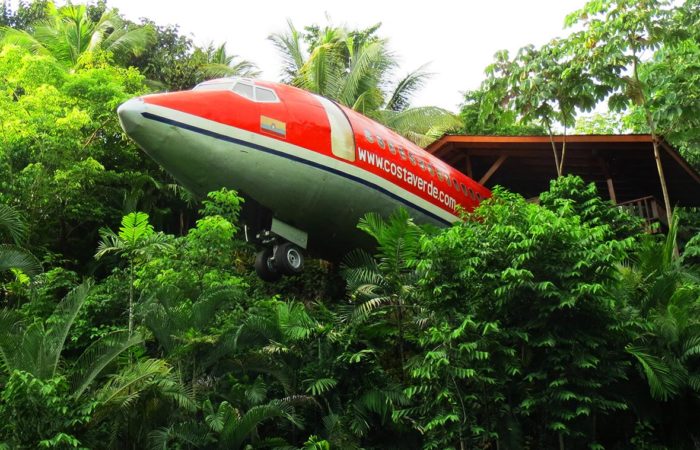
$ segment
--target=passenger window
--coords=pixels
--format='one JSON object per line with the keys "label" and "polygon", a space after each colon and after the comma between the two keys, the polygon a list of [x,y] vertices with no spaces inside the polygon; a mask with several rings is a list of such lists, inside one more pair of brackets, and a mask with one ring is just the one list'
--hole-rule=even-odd
{"label": "passenger window", "polygon": [[435,170],[433,166],[431,165],[428,166],[428,167],[430,175],[433,176],[435,175]]}
{"label": "passenger window", "polygon": [[461,188],[462,191],[465,196],[469,196],[468,195],[467,187],[462,183],[460,184]]}
{"label": "passenger window", "polygon": [[370,143],[374,143],[374,139],[371,133],[368,129],[364,129],[364,135],[366,140]]}
{"label": "passenger window", "polygon": [[253,86],[248,84],[238,82],[234,87],[232,90],[242,96],[251,100],[254,100],[254,97]]}
{"label": "passenger window", "polygon": [[425,171],[427,169],[426,166],[425,162],[423,160],[419,160],[419,165],[421,169]]}
{"label": "passenger window", "polygon": [[279,101],[276,95],[272,90],[265,88],[255,86],[255,97],[257,102],[261,102],[270,103]]}
{"label": "passenger window", "polygon": [[407,159],[406,153],[405,149],[401,146],[399,146],[398,149],[398,151],[402,159]]}
{"label": "passenger window", "polygon": [[414,167],[417,163],[416,160],[413,154],[411,153],[409,153],[408,156],[411,163]]}
{"label": "passenger window", "polygon": [[333,102],[321,96],[315,96],[319,101],[325,110],[329,121],[331,136],[331,150],[334,156],[350,161],[355,161],[355,141],[353,131],[348,118],[339,106]]}
{"label": "passenger window", "polygon": [[453,178],[452,180],[453,184],[453,187],[458,190],[459,190],[459,184],[457,180]]}
{"label": "passenger window", "polygon": [[396,149],[393,143],[391,142],[389,142],[388,145],[390,153],[395,155],[396,153]]}
{"label": "passenger window", "polygon": [[470,188],[468,188],[468,192],[471,199],[474,200],[476,199],[474,191]]}
{"label": "passenger window", "polygon": [[377,141],[378,144],[381,149],[385,149],[385,142],[382,137],[381,137],[377,135],[376,137]]}

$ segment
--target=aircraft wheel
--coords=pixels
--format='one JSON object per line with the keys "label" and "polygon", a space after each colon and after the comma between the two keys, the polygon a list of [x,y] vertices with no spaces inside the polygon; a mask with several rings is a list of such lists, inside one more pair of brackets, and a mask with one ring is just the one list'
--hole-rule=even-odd
{"label": "aircraft wheel", "polygon": [[304,267],[304,258],[301,248],[291,243],[287,242],[278,246],[275,252],[274,261],[274,265],[279,272],[288,275],[296,275],[302,272]]}
{"label": "aircraft wheel", "polygon": [[268,282],[273,282],[279,280],[282,275],[275,266],[272,259],[273,250],[271,247],[267,247],[257,253],[255,260],[254,266],[256,273],[261,280]]}

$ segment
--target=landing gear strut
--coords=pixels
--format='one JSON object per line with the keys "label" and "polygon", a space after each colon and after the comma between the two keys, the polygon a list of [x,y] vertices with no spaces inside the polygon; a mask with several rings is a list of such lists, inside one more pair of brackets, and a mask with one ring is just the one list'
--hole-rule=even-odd
{"label": "landing gear strut", "polygon": [[307,236],[305,232],[273,218],[270,230],[264,230],[256,235],[257,241],[265,247],[257,254],[254,267],[259,277],[264,281],[273,282],[278,280],[284,275],[292,276],[300,274],[304,267],[304,257],[302,248],[306,248]]}
{"label": "landing gear strut", "polygon": [[257,253],[254,266],[257,274],[263,281],[273,282],[278,280],[284,275],[297,275],[303,271],[304,263],[303,253],[299,247],[289,242],[284,243],[270,247],[266,247]]}

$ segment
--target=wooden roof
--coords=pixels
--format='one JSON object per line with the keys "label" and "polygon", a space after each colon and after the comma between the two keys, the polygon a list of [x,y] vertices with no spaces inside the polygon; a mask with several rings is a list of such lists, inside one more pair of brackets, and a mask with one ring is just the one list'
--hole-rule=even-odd
{"label": "wooden roof", "polygon": [[[551,141],[548,136],[488,136],[446,135],[426,147],[428,151],[474,179],[489,187],[501,185],[528,198],[536,196],[549,188],[549,181],[557,177]],[[602,197],[610,197],[608,179],[612,180],[616,201],[620,203],[652,195],[658,199],[662,199],[661,187],[654,157],[651,134],[633,135],[572,135],[566,137],[566,153],[564,173],[578,175],[588,182],[595,182]],[[700,175],[669,144],[661,140],[661,160],[669,191],[670,200],[673,205],[688,206],[700,206]],[[554,141],[560,154],[564,136],[555,136]]]}

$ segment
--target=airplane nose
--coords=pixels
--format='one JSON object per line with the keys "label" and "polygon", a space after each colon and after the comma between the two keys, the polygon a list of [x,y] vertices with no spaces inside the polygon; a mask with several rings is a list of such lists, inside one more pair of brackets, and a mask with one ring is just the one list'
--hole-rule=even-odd
{"label": "airplane nose", "polygon": [[127,101],[120,105],[117,110],[118,116],[122,127],[128,136],[132,136],[134,131],[141,125],[143,119],[141,114],[145,111],[145,102],[140,98],[135,98]]}

